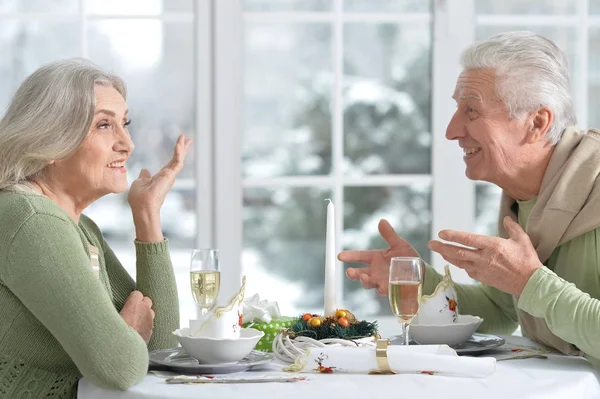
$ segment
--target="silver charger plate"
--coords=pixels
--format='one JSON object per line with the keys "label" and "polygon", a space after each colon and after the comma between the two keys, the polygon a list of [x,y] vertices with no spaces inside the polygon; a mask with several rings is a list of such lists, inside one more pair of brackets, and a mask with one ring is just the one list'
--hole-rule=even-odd
{"label": "silver charger plate", "polygon": [[488,350],[497,348],[505,344],[505,339],[494,335],[486,334],[475,333],[464,343],[458,346],[452,346],[459,355],[467,354],[471,355],[480,353]]}
{"label": "silver charger plate", "polygon": [[256,366],[270,362],[273,358],[273,354],[254,350],[239,362],[231,364],[203,364],[191,357],[181,348],[166,349],[156,350],[149,353],[150,366],[155,365],[159,365],[176,372],[196,374],[225,374],[246,371]]}
{"label": "silver charger plate", "polygon": [[[505,339],[494,335],[475,333],[463,344],[456,346],[451,346],[457,353],[459,355],[473,355],[481,353],[485,351],[497,348],[505,344]],[[390,338],[391,344],[397,345],[402,343],[402,336],[395,336]],[[411,345],[419,345],[416,343],[411,341]]]}

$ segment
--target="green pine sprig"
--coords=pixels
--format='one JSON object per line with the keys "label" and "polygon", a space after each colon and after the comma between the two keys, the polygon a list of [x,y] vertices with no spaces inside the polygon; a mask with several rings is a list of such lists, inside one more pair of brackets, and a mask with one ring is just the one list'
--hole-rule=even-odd
{"label": "green pine sprig", "polygon": [[335,338],[349,340],[375,336],[377,333],[377,322],[358,321],[350,324],[346,327],[341,326],[335,322],[335,318],[327,318],[319,327],[312,327],[300,318],[294,323],[290,329],[296,336],[304,336],[312,338],[316,340]]}

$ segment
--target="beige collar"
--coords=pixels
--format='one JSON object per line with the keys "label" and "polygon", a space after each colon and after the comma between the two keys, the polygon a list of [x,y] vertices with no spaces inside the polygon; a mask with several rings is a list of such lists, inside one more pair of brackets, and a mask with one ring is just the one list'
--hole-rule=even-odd
{"label": "beige collar", "polygon": [[[598,181],[600,174],[600,130],[579,131],[573,127],[567,129],[554,151],[545,173],[537,200],[529,218],[526,231],[543,263],[548,259],[556,247],[574,238],[600,226],[600,187]],[[503,191],[498,226],[500,236],[506,238],[507,234],[503,227],[502,219],[507,215],[517,219],[511,208],[516,201]]]}

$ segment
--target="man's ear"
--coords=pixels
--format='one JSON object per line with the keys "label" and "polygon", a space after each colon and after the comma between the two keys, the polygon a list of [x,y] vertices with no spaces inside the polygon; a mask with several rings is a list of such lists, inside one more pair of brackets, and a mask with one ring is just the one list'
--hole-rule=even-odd
{"label": "man's ear", "polygon": [[527,143],[532,144],[546,139],[546,135],[549,130],[551,125],[553,121],[553,112],[549,108],[544,106],[540,108],[529,116],[527,123],[528,127],[527,138]]}

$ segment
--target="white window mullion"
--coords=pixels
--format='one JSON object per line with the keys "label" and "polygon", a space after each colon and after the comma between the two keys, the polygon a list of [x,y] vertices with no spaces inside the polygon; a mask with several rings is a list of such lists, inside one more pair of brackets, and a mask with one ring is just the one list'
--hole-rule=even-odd
{"label": "white window mullion", "polygon": [[144,20],[172,22],[172,23],[181,22],[192,22],[194,17],[189,13],[169,13],[157,15],[121,14],[90,14],[89,7],[85,6],[86,0],[79,0],[79,12],[75,13],[61,13],[41,12],[37,13],[27,12],[0,13],[0,19],[7,19],[23,21],[29,21],[44,22],[48,21],[55,22],[70,22],[79,21],[83,15],[89,21],[113,19],[122,20]]}
{"label": "white window mullion", "polygon": [[91,20],[104,20],[108,19],[115,20],[146,20],[167,22],[174,23],[188,23],[194,20],[194,16],[189,13],[171,13],[155,15],[123,14],[92,14],[87,16]]}
{"label": "white window mullion", "polygon": [[80,39],[80,53],[82,57],[86,58],[89,56],[88,45],[88,39],[87,35],[88,31],[87,8],[87,0],[79,0],[79,17]]}
{"label": "white window mullion", "polygon": [[243,181],[244,188],[253,187],[313,187],[330,188],[337,184],[343,187],[357,187],[400,186],[418,184],[427,184],[432,182],[431,175],[419,174],[378,175],[352,176],[345,176],[342,174],[337,178],[333,173],[329,175],[287,176],[268,178],[248,178]]}
{"label": "white window mullion", "polygon": [[241,2],[237,0],[213,0],[214,13],[213,68],[214,74],[213,103],[215,108],[213,136],[214,144],[214,154],[218,154],[214,159],[214,188],[215,246],[220,250],[220,259],[223,266],[221,270],[221,287],[219,298],[221,304],[228,300],[240,288],[242,241],[242,184],[241,173],[242,104],[244,91],[242,58],[243,50],[243,16]]}
{"label": "white window mullion", "polygon": [[194,143],[195,163],[195,174],[194,178],[196,193],[195,201],[196,219],[196,235],[195,244],[196,248],[214,248],[214,229],[215,223],[213,215],[215,188],[214,183],[214,165],[213,118],[214,114],[213,103],[213,61],[212,57],[213,25],[212,0],[198,0],[193,3],[195,8],[194,38],[195,64],[194,72],[195,92],[195,139]]}
{"label": "white window mullion", "polygon": [[68,22],[79,21],[81,13],[72,13],[36,12],[9,12],[7,13],[0,13],[0,19],[3,20],[7,19],[23,21],[43,21],[64,22]]}
{"label": "white window mullion", "polygon": [[577,65],[569,67],[577,69],[576,78],[571,82],[573,95],[574,105],[577,115],[578,125],[583,128],[588,128],[588,65],[589,43],[590,28],[588,14],[589,0],[580,0],[578,3],[578,14],[579,19],[577,37]]}
{"label": "white window mullion", "polygon": [[334,3],[334,12],[248,12],[244,13],[244,20],[256,23],[322,23],[326,22],[337,23],[337,21],[346,22],[375,23],[407,23],[411,24],[420,23],[426,23],[431,21],[431,15],[426,13],[343,13],[339,15],[336,3]]}
{"label": "white window mullion", "polygon": [[580,21],[579,17],[576,15],[534,15],[528,14],[518,15],[510,14],[508,15],[494,14],[475,15],[475,19],[477,26],[531,26],[545,26],[552,27],[577,26]]}
{"label": "white window mullion", "polygon": [[[335,205],[336,215],[335,231],[336,241],[335,245],[336,253],[340,252],[342,248],[343,225],[344,205],[344,188],[342,180],[342,172],[341,167],[343,159],[343,146],[344,142],[343,133],[343,105],[344,53],[344,34],[343,5],[342,0],[335,0],[334,5],[334,12],[335,18],[333,26],[333,42],[332,56],[333,68],[332,107],[332,175],[334,179],[333,190],[333,200]],[[343,298],[343,286],[344,280],[342,263],[337,262],[337,294],[336,303],[341,306]]]}
{"label": "white window mullion", "polygon": [[[178,177],[174,183],[174,184],[172,188],[174,190],[192,190],[196,189],[196,178],[188,177]],[[195,150],[195,145],[194,148]]]}
{"label": "white window mullion", "polygon": [[333,22],[335,18],[335,14],[330,12],[244,12],[244,19],[249,22],[256,23],[272,23],[276,22],[283,23],[316,23]]}
{"label": "white window mullion", "polygon": [[[456,108],[454,101],[451,97],[454,90],[456,79],[460,73],[459,54],[473,42],[475,22],[474,0],[450,0],[443,2],[434,2],[433,47],[432,68],[433,72],[432,109],[432,175],[433,180],[432,199],[432,236],[437,237],[437,232],[442,229],[454,229],[464,231],[475,231],[475,196],[474,183],[465,177],[464,168],[457,168],[456,163],[461,162],[462,154],[457,143],[449,141],[445,138],[446,128]],[[471,281],[464,271],[453,266],[452,272],[454,281]],[[446,262],[439,255],[432,253],[433,266],[440,272]]]}
{"label": "white window mullion", "polygon": [[427,13],[392,13],[344,13],[344,22],[374,23],[384,23],[411,24],[427,23],[431,22],[431,16]]}

